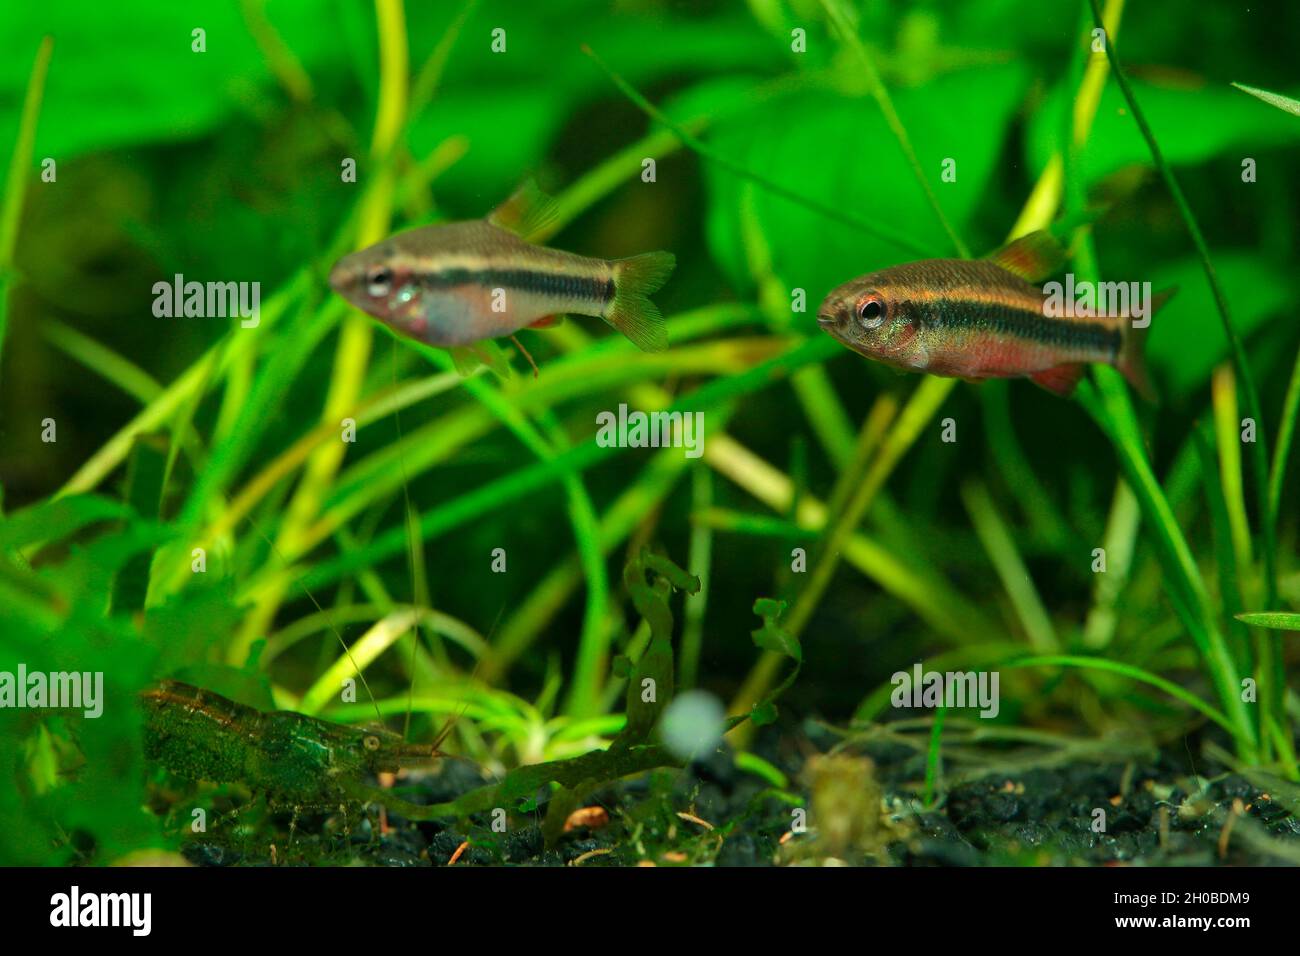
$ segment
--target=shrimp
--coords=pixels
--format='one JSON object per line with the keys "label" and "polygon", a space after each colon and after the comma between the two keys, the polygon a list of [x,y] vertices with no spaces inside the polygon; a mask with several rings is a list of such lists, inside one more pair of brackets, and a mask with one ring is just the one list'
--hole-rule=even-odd
{"label": "shrimp", "polygon": [[295,814],[304,809],[339,810],[375,802],[411,820],[432,820],[446,815],[438,806],[424,807],[404,800],[366,781],[375,775],[432,762],[445,756],[435,745],[406,743],[399,735],[385,729],[348,727],[291,711],[263,711],[233,701],[211,691],[167,679],[140,693],[146,716],[144,755],[182,778],[220,783],[239,782],[266,796],[270,805],[291,807]]}

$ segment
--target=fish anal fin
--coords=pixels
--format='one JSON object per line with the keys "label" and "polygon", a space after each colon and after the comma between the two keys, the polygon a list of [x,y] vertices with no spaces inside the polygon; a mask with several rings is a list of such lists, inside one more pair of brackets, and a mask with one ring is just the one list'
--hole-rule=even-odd
{"label": "fish anal fin", "polygon": [[468,377],[476,372],[484,365],[472,349],[466,346],[457,346],[448,350],[455,369],[462,377]]}
{"label": "fish anal fin", "polygon": [[542,329],[553,327],[558,325],[562,322],[564,318],[563,314],[545,316],[527,324],[527,328]]}
{"label": "fish anal fin", "polygon": [[555,201],[541,190],[533,179],[529,178],[522,183],[510,197],[486,216],[488,222],[530,241],[538,237],[554,222],[558,215],[558,207]]}
{"label": "fish anal fin", "polygon": [[1073,363],[1053,367],[1028,376],[1034,383],[1055,394],[1062,396],[1069,396],[1076,388],[1085,370],[1085,365],[1081,363]]}
{"label": "fish anal fin", "polygon": [[448,350],[456,370],[462,377],[467,377],[475,373],[482,367],[486,367],[502,379],[510,380],[515,375],[504,352],[494,340],[484,340],[464,346],[454,347]]}
{"label": "fish anal fin", "polygon": [[987,256],[988,260],[1029,282],[1039,282],[1059,272],[1063,267],[1067,258],[1065,250],[1061,243],[1046,230],[1038,230],[1016,239]]}

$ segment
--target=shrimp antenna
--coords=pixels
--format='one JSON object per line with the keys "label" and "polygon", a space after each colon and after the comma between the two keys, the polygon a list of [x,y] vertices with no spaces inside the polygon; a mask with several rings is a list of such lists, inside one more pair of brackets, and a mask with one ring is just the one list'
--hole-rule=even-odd
{"label": "shrimp antenna", "polygon": [[[338,641],[364,688],[375,710],[378,720],[382,723],[383,715],[362,670],[353,656],[349,646],[327,612],[299,577],[291,574],[295,583],[317,609],[323,619]],[[266,535],[248,513],[244,519],[264,541],[286,569],[291,572],[291,566],[270,537]]]}
{"label": "shrimp antenna", "polygon": [[[406,509],[405,514],[408,542],[408,563],[411,578],[412,610],[418,612],[418,599],[417,563],[415,559],[415,549],[421,546],[419,537],[416,533],[418,526],[413,517],[415,510],[409,494],[409,487],[402,448],[403,436],[400,419],[400,409],[394,409],[394,420],[398,438],[398,460]],[[418,613],[413,613],[411,617],[413,634],[409,670],[411,675],[403,733],[403,739],[409,738],[410,726],[414,705],[415,657],[419,641]],[[435,755],[464,760],[479,769],[484,769],[476,762],[463,756],[443,754],[438,750],[470,705],[467,700],[459,712],[450,718],[436,736],[431,749]],[[398,342],[394,338],[391,368],[395,387],[397,383],[397,366],[400,353]],[[488,644],[504,611],[503,605],[485,640]],[[477,673],[480,664],[476,662],[470,681]]]}

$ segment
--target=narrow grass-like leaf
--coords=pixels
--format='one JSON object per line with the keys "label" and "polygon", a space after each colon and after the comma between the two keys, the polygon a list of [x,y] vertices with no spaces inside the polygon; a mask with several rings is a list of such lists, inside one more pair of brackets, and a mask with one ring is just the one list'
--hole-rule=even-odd
{"label": "narrow grass-like leaf", "polygon": [[1236,82],[1232,82],[1232,86],[1266,103],[1291,114],[1300,116],[1300,101],[1286,96]]}
{"label": "narrow grass-like leaf", "polygon": [[978,536],[983,544],[1028,636],[1030,644],[1038,651],[1048,653],[1059,649],[1059,643],[1050,619],[1015,545],[1014,539],[999,515],[987,491],[982,484],[972,481],[962,485],[961,494]]}
{"label": "narrow grass-like leaf", "polygon": [[923,797],[923,803],[927,808],[933,807],[936,788],[940,771],[940,766],[942,753],[941,748],[944,723],[948,708],[942,704],[936,711],[933,722],[927,750],[925,779]]}
{"label": "narrow grass-like leaf", "polygon": [[[1134,94],[1118,58],[1113,37],[1107,37],[1104,45],[1113,73],[1136,124],[1147,142],[1154,164],[1164,180],[1197,251],[1211,289],[1231,350],[1234,365],[1244,398],[1246,414],[1256,423],[1256,440],[1251,444],[1256,494],[1261,515],[1261,549],[1264,563],[1267,600],[1276,599],[1276,532],[1268,507],[1268,458],[1264,422],[1257,388],[1244,346],[1232,320],[1228,297],[1219,280],[1201,229],[1179,184],[1167,162]],[[1098,0],[1089,0],[1097,27],[1105,28]]]}
{"label": "narrow grass-like leaf", "polygon": [[1295,631],[1300,632],[1300,613],[1282,612],[1247,612],[1234,615],[1237,619],[1249,625],[1286,631]]}
{"label": "narrow grass-like leaf", "polygon": [[1271,520],[1276,521],[1281,501],[1282,489],[1293,439],[1296,431],[1297,421],[1300,416],[1300,348],[1298,351],[1284,399],[1278,439],[1269,473],[1269,485],[1268,504]]}
{"label": "narrow grass-like leaf", "polygon": [[871,56],[867,51],[841,0],[821,0],[823,7],[844,40],[856,54],[859,68],[867,79],[868,89],[881,110],[929,204],[960,257],[969,259],[970,251],[945,215],[931,184],[921,165],[906,129],[898,115]]}
{"label": "narrow grass-like leaf", "polygon": [[53,46],[53,38],[46,35],[38,48],[29,77],[18,128],[18,134],[11,157],[6,179],[3,204],[0,208],[0,354],[2,354],[7,331],[9,290],[13,265],[13,257],[34,147],[36,128]]}
{"label": "narrow grass-like leaf", "polygon": [[682,125],[673,121],[606,64],[590,47],[583,45],[583,51],[605,72],[624,95],[655,121],[668,128],[689,148],[698,155],[720,167],[757,185],[771,193],[835,221],[843,223],[922,255],[928,252],[923,244],[875,221],[863,218],[806,196],[761,174],[746,168],[727,157],[719,154]]}
{"label": "narrow grass-like leaf", "polygon": [[1153,686],[1197,711],[1234,735],[1238,732],[1233,723],[1222,713],[1179,685],[1134,665],[1113,659],[1075,655],[1039,655],[1020,658],[1005,662],[1001,666],[1010,669],[1029,667],[1046,667],[1055,666],[1104,671],[1120,674],[1133,680]]}

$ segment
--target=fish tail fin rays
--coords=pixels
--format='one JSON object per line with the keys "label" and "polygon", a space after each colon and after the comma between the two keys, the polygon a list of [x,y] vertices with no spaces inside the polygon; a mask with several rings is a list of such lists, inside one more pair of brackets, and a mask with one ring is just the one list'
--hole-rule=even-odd
{"label": "fish tail fin rays", "polygon": [[605,316],[607,321],[642,350],[649,352],[660,352],[666,350],[668,345],[666,323],[658,308],[648,297],[664,285],[675,266],[675,255],[661,250],[614,261],[614,298]]}
{"label": "fish tail fin rays", "polygon": [[527,241],[534,241],[541,238],[557,220],[559,211],[558,205],[553,198],[544,193],[533,179],[528,178],[518,187],[513,194],[487,215],[486,219],[491,224],[514,233]]}
{"label": "fish tail fin rays", "polygon": [[1066,251],[1059,241],[1047,230],[1039,230],[1027,234],[1005,245],[987,256],[989,260],[1028,282],[1039,282],[1059,272],[1064,267],[1067,257]]}
{"label": "fish tail fin rays", "polygon": [[1085,370],[1085,365],[1081,363],[1074,363],[1060,365],[1029,376],[1034,383],[1053,393],[1064,397],[1071,395],[1077,386]]}
{"label": "fish tail fin rays", "polygon": [[1158,395],[1152,384],[1147,367],[1145,355],[1146,340],[1150,329],[1150,319],[1177,293],[1177,286],[1159,291],[1153,296],[1147,326],[1139,327],[1130,323],[1124,328],[1120,351],[1116,361],[1116,367],[1125,377],[1143,399],[1153,404],[1158,401]]}

